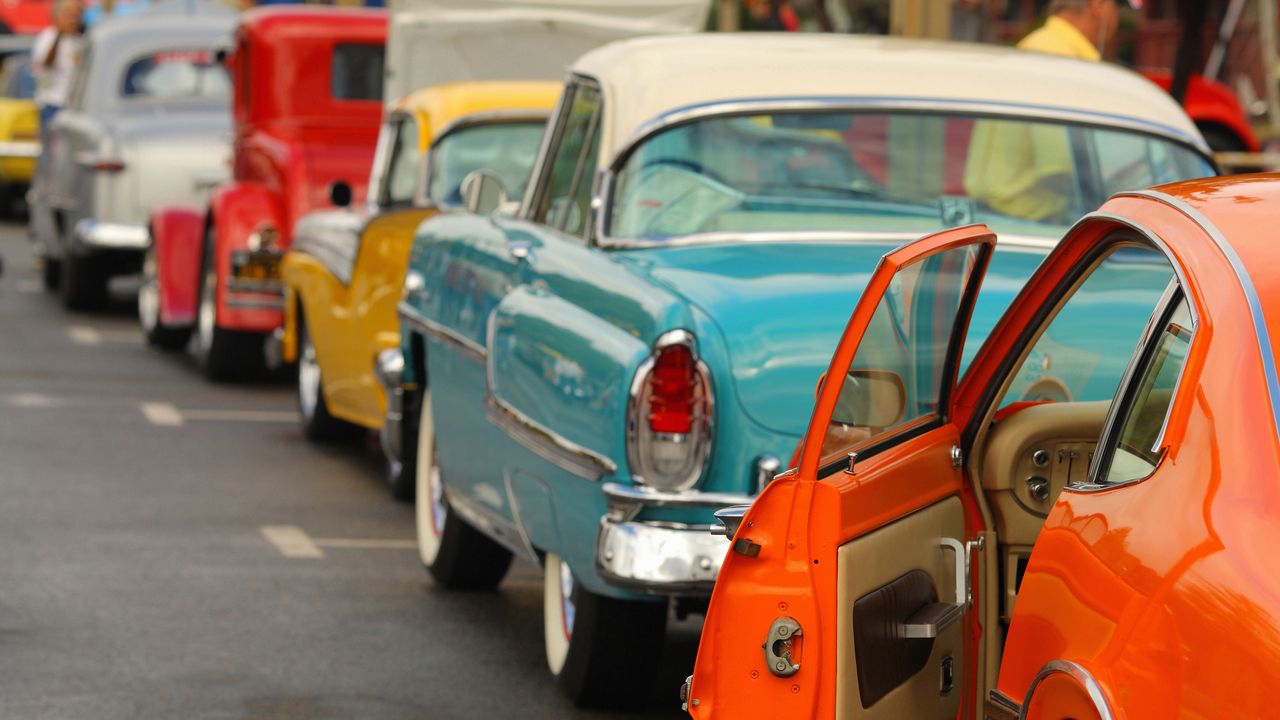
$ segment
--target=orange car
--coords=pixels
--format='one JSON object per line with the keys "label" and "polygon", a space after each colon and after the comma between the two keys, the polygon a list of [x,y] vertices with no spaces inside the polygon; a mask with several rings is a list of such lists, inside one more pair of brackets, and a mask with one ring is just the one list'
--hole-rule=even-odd
{"label": "orange car", "polygon": [[[712,596],[694,672],[684,689],[687,710],[696,718],[1135,718],[1276,716],[1280,671],[1280,509],[1280,389],[1272,337],[1280,337],[1280,270],[1270,226],[1280,208],[1280,175],[1204,179],[1119,195],[1075,225],[1035,273],[980,349],[964,353],[965,328],[995,239],[986,227],[965,227],[930,236],[885,255],[853,314],[820,387],[798,465],[775,479],[751,507],[721,512],[732,543]],[[1071,397],[1070,387],[1119,363],[1125,368],[1111,400]],[[1046,383],[1059,389],[1053,400],[1025,392]]]}

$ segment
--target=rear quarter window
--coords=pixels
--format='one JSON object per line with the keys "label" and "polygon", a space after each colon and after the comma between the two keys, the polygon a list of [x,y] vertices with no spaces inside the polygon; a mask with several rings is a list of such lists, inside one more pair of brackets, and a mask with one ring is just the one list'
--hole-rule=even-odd
{"label": "rear quarter window", "polygon": [[381,101],[382,93],[384,53],[384,46],[379,44],[359,43],[339,43],[334,48],[331,63],[331,95],[334,100]]}

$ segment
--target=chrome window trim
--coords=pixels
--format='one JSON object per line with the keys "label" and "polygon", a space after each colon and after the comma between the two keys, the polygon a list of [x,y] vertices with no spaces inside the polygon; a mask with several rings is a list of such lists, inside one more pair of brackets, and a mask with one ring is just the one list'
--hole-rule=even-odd
{"label": "chrome window trim", "polygon": [[[1009,118],[1023,120],[1048,120],[1109,130],[1129,131],[1173,142],[1193,151],[1216,171],[1217,167],[1212,154],[1202,138],[1185,135],[1173,128],[1125,116],[1033,105],[932,98],[831,96],[807,98],[772,98],[727,100],[681,107],[657,116],[636,128],[601,172],[600,187],[591,204],[600,207],[592,229],[593,244],[607,248],[630,249],[645,247],[669,247],[678,242],[683,245],[721,243],[733,233],[710,233],[684,236],[669,240],[652,240],[613,237],[607,233],[613,203],[617,172],[642,143],[654,136],[673,127],[706,118],[772,112],[895,110],[905,113],[934,114],[954,114],[967,113],[975,117]],[[737,233],[738,242],[752,233]]]}
{"label": "chrome window trim", "polygon": [[518,218],[544,225],[546,224],[535,217],[535,211],[550,179],[549,161],[555,149],[559,147],[568,118],[568,109],[572,104],[573,98],[580,87],[591,87],[600,94],[600,105],[596,116],[603,119],[606,100],[602,84],[596,78],[570,70],[567,76],[558,101],[548,120],[547,129],[535,160],[535,174],[531,179],[522,202]]}
{"label": "chrome window trim", "polygon": [[382,121],[376,143],[370,173],[366,187],[365,205],[370,214],[377,213],[381,209],[380,202],[383,192],[383,179],[387,174],[385,170],[390,154],[391,137],[398,132],[399,112],[390,115]]}
{"label": "chrome window trim", "polygon": [[1280,438],[1280,380],[1262,305],[1254,284],[1243,262],[1222,232],[1203,214],[1184,201],[1162,192],[1154,190],[1142,190],[1118,194],[1155,200],[1173,208],[1197,224],[1214,242],[1231,265],[1247,301],[1257,340],[1271,407],[1274,430]]}
{"label": "chrome window trim", "polygon": [[639,125],[620,146],[610,166],[635,149],[636,144],[650,136],[675,125],[712,116],[750,114],[765,111],[848,110],[890,109],[910,112],[967,111],[976,116],[987,116],[1053,120],[1099,127],[1131,130],[1172,140],[1196,150],[1206,161],[1213,165],[1212,152],[1203,138],[1186,134],[1172,127],[1128,116],[1096,111],[1087,111],[1051,106],[993,101],[906,96],[800,96],[794,97],[746,98],[706,102],[674,108]]}
{"label": "chrome window trim", "polygon": [[485,347],[455,330],[422,315],[412,306],[402,300],[396,308],[401,321],[413,328],[418,330],[457,349],[465,356],[478,362],[485,362],[487,357],[487,351]]}
{"label": "chrome window trim", "polygon": [[422,156],[422,165],[415,194],[414,207],[431,208],[442,207],[430,199],[428,194],[434,166],[432,160],[434,150],[447,138],[458,132],[478,126],[502,124],[539,123],[547,124],[551,111],[533,108],[523,109],[502,109],[476,112],[459,117],[448,123],[437,133]]}
{"label": "chrome window trim", "polygon": [[1065,674],[1080,684],[1085,690],[1101,720],[1114,720],[1115,716],[1099,683],[1085,668],[1074,662],[1060,659],[1048,662],[1036,675],[1028,689],[1018,713],[1019,720],[1026,720],[1034,693],[1041,682],[1049,676],[1055,674]]}
{"label": "chrome window trim", "polygon": [[[1132,394],[1135,382],[1142,378],[1153,359],[1151,352],[1155,350],[1165,326],[1165,322],[1176,308],[1176,304],[1187,296],[1175,278],[1167,286],[1151,316],[1122,375],[1116,394],[1108,408],[1092,463],[1088,470],[1087,481],[1068,484],[1064,489],[1076,492],[1097,492],[1145,481],[1154,473],[1154,469],[1142,476],[1118,482],[1108,482],[1101,476],[1111,468],[1119,441],[1118,434],[1122,429],[1121,421],[1128,419],[1136,398]],[[1184,362],[1164,414],[1161,429],[1152,449],[1159,449],[1163,444],[1163,435],[1180,389]]]}

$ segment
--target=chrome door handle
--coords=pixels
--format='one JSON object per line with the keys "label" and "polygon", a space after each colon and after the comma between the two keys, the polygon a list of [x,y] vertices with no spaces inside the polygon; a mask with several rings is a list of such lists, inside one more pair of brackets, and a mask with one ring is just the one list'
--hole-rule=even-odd
{"label": "chrome door handle", "polygon": [[901,638],[922,639],[939,637],[948,628],[963,617],[964,610],[962,606],[952,603],[939,603],[928,604],[912,615],[901,628]]}
{"label": "chrome door handle", "polygon": [[414,298],[426,295],[426,282],[425,278],[420,272],[413,270],[409,270],[406,274],[403,286],[402,299]]}
{"label": "chrome door handle", "polygon": [[955,575],[954,602],[936,602],[925,606],[909,617],[899,630],[901,638],[935,638],[962,618],[970,602],[968,586],[969,572],[969,548],[964,542],[951,538],[943,537],[938,540],[940,547],[953,553],[955,565],[954,569]]}
{"label": "chrome door handle", "polygon": [[525,261],[531,258],[533,254],[533,247],[532,242],[521,240],[511,241],[508,246],[508,251],[511,257],[519,261]]}

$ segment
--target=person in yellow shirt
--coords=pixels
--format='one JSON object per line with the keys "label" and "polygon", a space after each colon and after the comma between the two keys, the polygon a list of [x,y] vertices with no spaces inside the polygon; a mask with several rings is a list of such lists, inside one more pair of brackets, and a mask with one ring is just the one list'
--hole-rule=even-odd
{"label": "person in yellow shirt", "polygon": [[[1070,205],[1074,189],[1072,156],[1066,129],[1033,123],[1006,121],[982,121],[975,126],[970,146],[964,181],[966,192],[1002,214],[1037,221],[1052,221],[1076,212]],[[1017,44],[1020,49],[1065,56],[1098,62],[1106,45],[1114,37],[1118,23],[1117,0],[1053,0],[1047,22]]]}
{"label": "person in yellow shirt", "polygon": [[1025,37],[1016,47],[1022,49],[1095,61],[1099,60],[1107,44],[1114,38],[1118,24],[1118,13],[1117,0],[1054,0],[1050,7],[1050,15],[1045,24]]}

